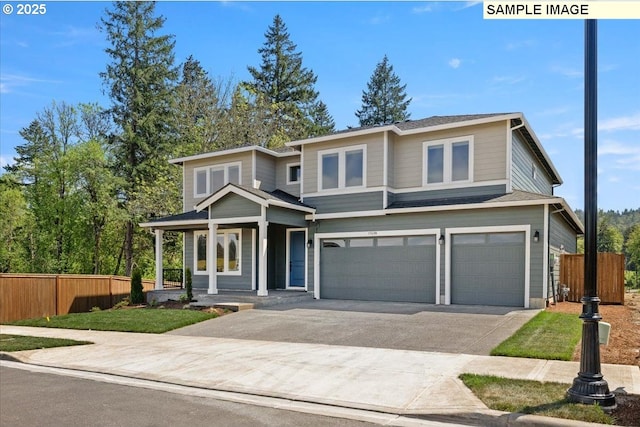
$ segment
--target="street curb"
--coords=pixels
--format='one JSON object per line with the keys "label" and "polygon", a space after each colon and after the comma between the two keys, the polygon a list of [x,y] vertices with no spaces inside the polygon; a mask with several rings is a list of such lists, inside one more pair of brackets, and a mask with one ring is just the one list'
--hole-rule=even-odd
{"label": "street curb", "polygon": [[480,425],[488,427],[529,426],[534,427],[540,426],[545,427],[569,427],[606,426],[606,424],[592,423],[581,421],[543,416],[518,413],[511,413],[487,409],[487,410],[465,413],[455,413],[423,414],[418,416],[406,415],[405,416],[418,418],[426,420],[474,425]]}
{"label": "street curb", "polygon": [[[414,425],[410,420],[420,421],[428,421],[469,425],[479,425],[487,427],[508,427],[513,426],[570,427],[605,426],[604,424],[590,423],[573,420],[517,413],[511,413],[487,409],[464,413],[447,411],[421,414],[413,414],[352,407],[345,405],[332,404],[293,399],[289,397],[268,396],[241,391],[225,389],[197,387],[181,384],[131,376],[125,376],[95,371],[85,371],[77,369],[43,365],[20,359],[6,352],[0,352],[0,360],[4,360],[45,369],[49,368],[61,371],[70,371],[76,373],[78,378],[86,374],[92,379],[96,381],[95,375],[103,375],[109,377],[117,377],[169,386],[243,396],[272,402],[265,406],[256,401],[245,401],[244,403],[260,406],[278,407],[298,412],[309,412],[332,417],[344,418],[377,423],[383,421],[385,425]],[[314,411],[308,411],[307,404],[315,407]],[[238,399],[226,399],[217,397],[222,400],[239,401]],[[275,406],[274,401],[282,402]],[[343,411],[354,412],[348,415]],[[164,391],[170,392],[163,387]]]}

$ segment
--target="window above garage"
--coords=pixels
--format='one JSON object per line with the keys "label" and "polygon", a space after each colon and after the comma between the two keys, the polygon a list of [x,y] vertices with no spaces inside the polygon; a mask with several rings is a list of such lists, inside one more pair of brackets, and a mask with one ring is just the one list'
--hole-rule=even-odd
{"label": "window above garage", "polygon": [[474,152],[473,135],[425,142],[423,143],[423,186],[445,186],[473,182],[473,154]]}
{"label": "window above garage", "polygon": [[318,190],[321,191],[352,188],[360,188],[366,186],[366,145],[358,145],[337,149],[323,150],[318,152]]}

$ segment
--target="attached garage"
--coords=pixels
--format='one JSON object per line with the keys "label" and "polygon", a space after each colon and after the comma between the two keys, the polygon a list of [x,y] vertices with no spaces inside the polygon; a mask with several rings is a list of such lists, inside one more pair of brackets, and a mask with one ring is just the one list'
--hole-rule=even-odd
{"label": "attached garage", "polygon": [[528,287],[526,282],[527,272],[527,231],[457,233],[450,235],[450,259],[447,264],[450,275],[450,303],[455,304],[507,306],[523,306],[528,305],[525,296],[528,300]]}
{"label": "attached garage", "polygon": [[436,303],[436,287],[439,276],[439,247],[435,233],[427,235],[389,235],[377,236],[335,237],[319,239],[320,253],[320,298],[429,303]]}

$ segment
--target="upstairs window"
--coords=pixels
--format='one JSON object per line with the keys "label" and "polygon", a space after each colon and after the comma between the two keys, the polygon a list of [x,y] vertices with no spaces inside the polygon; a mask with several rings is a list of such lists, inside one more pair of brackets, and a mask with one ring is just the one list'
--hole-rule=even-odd
{"label": "upstairs window", "polygon": [[194,197],[204,197],[217,191],[228,183],[241,184],[240,175],[241,177],[241,162],[231,163],[194,169]]}
{"label": "upstairs window", "polygon": [[300,182],[301,174],[301,167],[299,163],[290,163],[292,164],[287,164],[287,182],[286,180],[287,185],[293,184],[297,184]]}
{"label": "upstairs window", "polygon": [[319,152],[318,166],[319,174],[318,190],[326,190],[365,187],[366,165],[366,146],[354,146],[333,150],[324,150]]}
{"label": "upstairs window", "polygon": [[473,175],[473,136],[469,136],[459,138],[435,141],[429,141],[424,143],[423,174],[423,181],[424,185],[453,184],[458,183],[471,182]]}

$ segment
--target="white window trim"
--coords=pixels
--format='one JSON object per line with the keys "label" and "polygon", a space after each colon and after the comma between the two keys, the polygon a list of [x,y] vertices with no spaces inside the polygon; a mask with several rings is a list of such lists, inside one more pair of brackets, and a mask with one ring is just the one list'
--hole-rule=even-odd
{"label": "white window trim", "polygon": [[[361,144],[333,149],[319,150],[317,154],[318,169],[318,180],[317,184],[318,192],[324,193],[339,190],[346,190],[366,188],[367,166],[367,144]],[[363,170],[362,185],[358,186],[346,186],[346,152],[351,151],[356,151],[361,149],[363,153]],[[326,189],[322,188],[323,164],[322,160],[324,155],[328,155],[329,154],[338,154],[338,187]]]}
{"label": "white window trim", "polygon": [[[219,276],[242,276],[242,229],[218,229],[216,238],[222,234],[224,237],[224,246],[225,250],[224,255],[224,265],[225,271],[215,273]],[[238,271],[228,271],[229,254],[227,249],[228,247],[228,235],[234,233],[238,233],[238,257],[240,265]],[[207,251],[207,262],[206,264],[207,268],[205,271],[197,270],[197,244],[198,236],[203,235],[209,240],[209,230],[197,230],[192,234],[194,235],[193,252],[193,274],[198,275],[209,275],[208,264],[209,266],[208,259],[210,255]],[[207,250],[209,249],[208,240],[207,241]],[[215,265],[217,266],[217,253],[216,256],[216,261]]]}
{"label": "white window trim", "polygon": [[208,264],[209,266],[208,259],[208,253],[205,259],[205,270],[198,270],[197,266],[198,262],[198,237],[203,234],[207,240],[207,242],[204,249],[208,252],[208,243],[209,234],[208,230],[197,230],[193,232],[193,275],[209,275]]}
{"label": "white window trim", "polygon": [[[422,179],[423,187],[435,188],[439,187],[443,188],[453,186],[457,186],[461,184],[474,183],[474,136],[470,135],[457,137],[437,140],[432,140],[423,142],[422,160]],[[468,142],[469,146],[469,151],[468,180],[452,180],[452,147],[454,143]],[[437,145],[443,145],[443,181],[435,183],[428,183],[428,162],[427,158],[428,152],[428,148]]]}
{"label": "white window trim", "polygon": [[[289,185],[293,185],[300,184],[302,176],[301,162],[295,162],[293,163],[287,163],[286,166],[286,184]],[[296,166],[300,167],[300,176],[298,180],[296,181],[291,181],[290,178],[290,168]]]}
{"label": "white window trim", "polygon": [[[229,168],[236,166],[238,167],[239,179],[239,184],[242,185],[242,164],[241,160],[236,162],[232,162],[221,164],[215,165],[211,165],[195,168],[193,172],[193,186],[194,198],[198,198],[205,197],[211,194],[211,190],[210,187],[211,183],[210,176],[212,170],[224,170],[224,180],[225,186],[229,181]],[[205,170],[206,174],[206,189],[205,193],[197,193],[197,173]]]}

